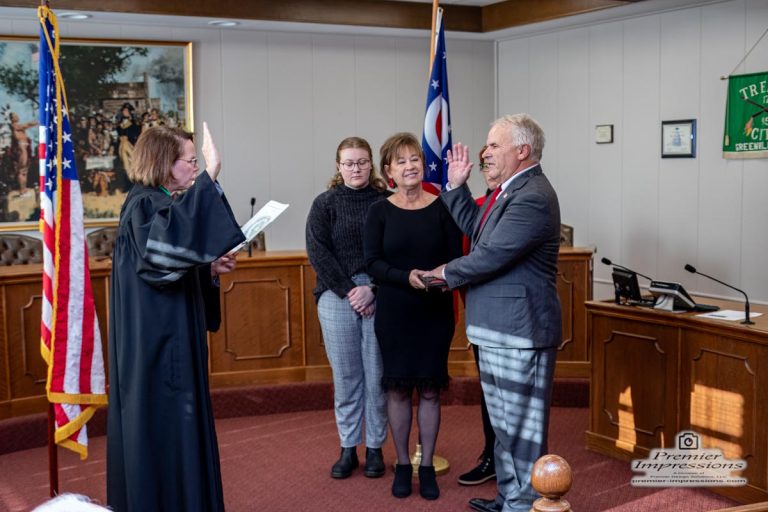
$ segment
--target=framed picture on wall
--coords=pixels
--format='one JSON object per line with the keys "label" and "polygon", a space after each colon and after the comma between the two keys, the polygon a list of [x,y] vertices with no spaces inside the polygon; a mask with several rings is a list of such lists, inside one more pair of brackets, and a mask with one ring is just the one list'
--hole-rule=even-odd
{"label": "framed picture on wall", "polygon": [[696,119],[685,120],[662,121],[661,140],[661,158],[695,158],[696,154]]}
{"label": "framed picture on wall", "polygon": [[[129,41],[62,39],[59,63],[64,82],[75,150],[76,164],[82,191],[86,227],[115,225],[122,205],[131,186],[126,171],[131,161],[133,146],[142,130],[155,125],[179,126],[189,130],[194,126],[192,113],[191,42]],[[38,127],[38,38],[0,37],[0,231],[36,229],[39,216]]]}

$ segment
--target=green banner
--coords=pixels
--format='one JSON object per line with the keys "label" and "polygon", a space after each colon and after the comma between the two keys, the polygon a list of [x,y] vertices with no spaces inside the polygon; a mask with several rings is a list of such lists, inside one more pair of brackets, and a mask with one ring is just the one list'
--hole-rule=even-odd
{"label": "green banner", "polygon": [[762,158],[768,158],[768,72],[740,75],[733,75],[729,76],[728,94],[726,106],[725,126],[723,148],[723,157],[729,159]]}

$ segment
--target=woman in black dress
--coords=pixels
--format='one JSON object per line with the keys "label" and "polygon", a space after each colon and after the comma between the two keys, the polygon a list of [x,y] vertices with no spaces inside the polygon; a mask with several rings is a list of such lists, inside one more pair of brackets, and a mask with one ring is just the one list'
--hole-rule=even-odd
{"label": "woman in black dress", "polygon": [[420,277],[425,271],[461,255],[461,233],[440,199],[422,190],[423,170],[423,153],[417,139],[409,133],[398,133],[387,139],[381,149],[381,170],[396,191],[392,196],[371,206],[366,220],[364,250],[369,273],[379,286],[376,301],[375,332],[381,348],[384,367],[382,385],[387,394],[389,421],[398,459],[392,491],[396,497],[405,497],[411,493],[412,466],[409,462],[408,444],[412,419],[412,395],[415,388],[419,394],[417,419],[422,447],[422,460],[419,468],[420,492],[425,499],[437,499],[439,493],[432,460],[440,421],[440,390],[448,385],[447,359],[455,325],[452,294],[437,290],[427,290]]}

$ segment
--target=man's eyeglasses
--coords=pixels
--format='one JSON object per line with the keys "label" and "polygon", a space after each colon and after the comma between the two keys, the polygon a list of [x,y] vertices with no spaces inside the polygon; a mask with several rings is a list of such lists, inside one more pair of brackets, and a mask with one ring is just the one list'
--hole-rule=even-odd
{"label": "man's eyeglasses", "polygon": [[193,166],[197,166],[198,164],[198,160],[195,156],[194,158],[188,159],[177,159],[177,160],[186,162],[191,165]]}
{"label": "man's eyeglasses", "polygon": [[340,166],[346,171],[353,171],[356,165],[360,170],[366,170],[370,168],[371,164],[371,159],[361,159],[357,161],[346,161],[340,162]]}

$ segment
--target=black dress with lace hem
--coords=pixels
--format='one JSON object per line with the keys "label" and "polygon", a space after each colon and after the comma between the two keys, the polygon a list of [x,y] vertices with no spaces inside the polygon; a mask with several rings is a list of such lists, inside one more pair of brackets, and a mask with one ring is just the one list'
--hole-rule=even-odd
{"label": "black dress with lace hem", "polygon": [[461,255],[461,232],[441,201],[437,199],[426,207],[415,210],[401,209],[388,200],[377,202],[370,207],[366,221],[364,249],[368,272],[379,286],[376,301],[375,330],[382,354],[383,364],[383,390],[424,391],[445,389],[448,383],[447,359],[455,327],[453,294],[449,292],[416,290],[409,285],[408,276],[412,269],[430,270]]}

